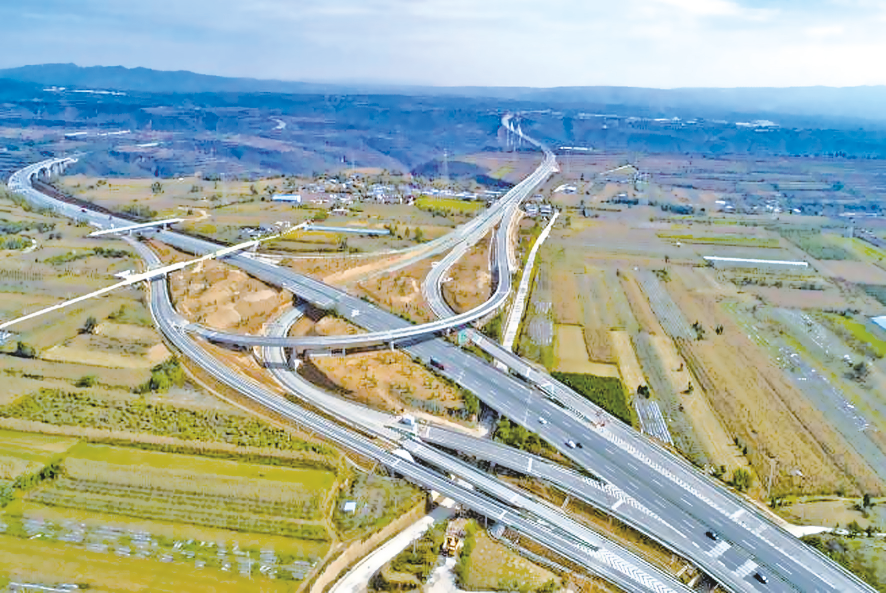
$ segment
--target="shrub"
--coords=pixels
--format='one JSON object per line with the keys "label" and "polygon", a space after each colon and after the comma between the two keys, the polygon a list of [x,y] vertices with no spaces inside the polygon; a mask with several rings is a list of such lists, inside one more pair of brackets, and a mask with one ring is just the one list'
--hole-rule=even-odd
{"label": "shrub", "polygon": [[0,417],[17,418],[56,425],[77,426],[163,435],[188,440],[229,443],[233,445],[297,451],[310,451],[323,455],[330,455],[335,451],[322,444],[303,441],[280,429],[274,428],[253,418],[227,414],[214,410],[194,410],[163,404],[147,402],[140,398],[131,400],[108,400],[86,394],[49,389],[42,389],[36,394],[21,398],[11,405],[0,407]]}
{"label": "shrub", "polygon": [[557,456],[557,450],[537,434],[528,430],[522,426],[512,423],[508,418],[502,417],[497,424],[494,439],[499,442],[518,449],[527,451],[534,454],[551,458]]}
{"label": "shrub", "polygon": [[85,375],[77,380],[74,385],[78,387],[87,388],[92,387],[96,385],[98,381],[96,375]]}
{"label": "shrub", "polygon": [[18,341],[15,350],[11,355],[21,358],[26,358],[30,359],[37,358],[37,353],[36,349],[32,346],[21,341]]}
{"label": "shrub", "polygon": [[122,213],[127,214],[136,218],[144,219],[148,219],[156,217],[157,213],[155,210],[144,204],[133,203],[123,206],[120,210]]}
{"label": "shrub", "polygon": [[139,386],[134,390],[138,393],[159,392],[168,391],[171,387],[176,386],[180,387],[184,385],[186,378],[184,371],[176,357],[172,357],[152,368],[151,377],[147,382]]}
{"label": "shrub", "polygon": [[443,543],[445,532],[445,524],[439,523],[431,527],[413,546],[409,546],[391,561],[391,569],[398,573],[412,574],[422,583],[426,582],[437,563],[440,548]]}
{"label": "shrub", "polygon": [[752,484],[753,478],[749,471],[743,468],[739,468],[734,470],[732,478],[732,485],[738,490],[742,492],[747,491]]}
{"label": "shrub", "polygon": [[457,562],[453,569],[455,575],[459,584],[464,584],[468,570],[470,566],[470,557],[476,545],[476,540],[475,538],[478,527],[475,521],[471,521],[466,526],[465,533],[466,531],[465,541]]}
{"label": "shrub", "polygon": [[22,250],[31,245],[31,241],[25,237],[13,236],[11,237],[6,237],[0,238],[0,249],[7,250]]}
{"label": "shrub", "polygon": [[80,334],[93,334],[97,328],[98,322],[94,316],[89,316],[80,330]]}

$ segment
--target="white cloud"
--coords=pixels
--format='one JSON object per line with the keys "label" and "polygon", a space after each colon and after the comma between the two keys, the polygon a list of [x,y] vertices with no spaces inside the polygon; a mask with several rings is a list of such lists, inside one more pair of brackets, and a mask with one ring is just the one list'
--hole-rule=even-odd
{"label": "white cloud", "polygon": [[842,36],[845,32],[845,28],[841,25],[825,25],[821,26],[817,26],[808,28],[804,31],[807,36],[814,38],[822,39],[832,37]]}
{"label": "white cloud", "polygon": [[[808,4],[774,3],[777,7],[762,9],[747,5],[748,0],[623,0],[619,3],[588,0],[365,0],[158,0],[148,3],[130,3],[113,0],[81,0],[75,7],[66,0],[28,0],[27,11],[47,18],[25,18],[25,10],[0,1],[0,18],[7,36],[0,66],[67,60],[85,64],[141,65],[161,69],[187,69],[222,75],[311,80],[369,80],[449,85],[562,86],[566,85],[691,86],[734,86],[842,84],[886,84],[886,69],[869,67],[872,57],[886,55],[882,0],[825,0]],[[69,27],[76,14],[76,35]]]}
{"label": "white cloud", "polygon": [[687,15],[698,17],[732,17],[749,20],[760,21],[768,20],[779,12],[775,9],[755,9],[745,7],[731,0],[650,0],[654,3],[664,4],[677,9]]}
{"label": "white cloud", "polygon": [[742,13],[742,9],[736,4],[728,0],[653,0],[655,1],[672,6],[690,14],[700,16],[737,16]]}

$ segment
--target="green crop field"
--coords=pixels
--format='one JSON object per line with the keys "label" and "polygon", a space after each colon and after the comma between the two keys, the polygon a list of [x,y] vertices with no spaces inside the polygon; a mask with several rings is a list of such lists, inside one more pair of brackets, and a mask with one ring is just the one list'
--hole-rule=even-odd
{"label": "green crop field", "polygon": [[73,438],[52,436],[5,430],[0,430],[0,479],[9,483],[20,476],[37,471],[49,462],[54,457],[64,452],[77,443],[77,439]]}
{"label": "green crop field", "polygon": [[779,248],[779,239],[772,237],[753,237],[727,234],[711,236],[683,234],[675,233],[661,232],[656,234],[659,238],[691,244],[766,248]]}
{"label": "green crop field", "polygon": [[229,460],[209,458],[201,456],[176,454],[107,445],[82,443],[71,450],[66,458],[124,466],[139,466],[142,472],[148,472],[156,470],[172,475],[178,473],[186,475],[199,473],[220,477],[226,477],[247,480],[260,480],[273,481],[294,485],[299,485],[306,490],[327,490],[333,486],[336,477],[332,472],[320,469],[279,467],[245,463]]}
{"label": "green crop field", "polygon": [[[201,569],[196,579],[173,590],[197,590],[190,583],[205,583],[209,590],[226,590],[232,571],[241,577],[268,581],[268,587],[255,583],[262,590],[292,590],[286,585],[277,588],[276,582],[304,581],[328,551],[332,536],[329,515],[339,487],[333,470],[261,464],[278,461],[259,457],[235,457],[226,459],[83,442],[76,438],[0,430],[0,466],[5,474],[20,473],[14,480],[0,479],[2,497],[0,549],[4,550],[0,574],[27,580],[73,579],[69,570],[78,558],[91,557],[93,568],[77,576],[76,582],[106,587],[116,574],[135,580],[126,590],[150,590],[160,582],[150,574],[161,572],[184,577],[187,570]],[[19,557],[23,548],[50,561]],[[161,571],[159,561],[167,564]]]}
{"label": "green crop field", "polygon": [[625,391],[620,379],[612,377],[601,377],[585,374],[553,372],[552,376],[609,412],[629,425],[633,424],[633,413],[627,401]]}
{"label": "green crop field", "polygon": [[[333,520],[338,531],[348,538],[356,537],[370,533],[380,528],[409,510],[423,499],[423,493],[408,482],[395,478],[387,478],[375,475],[358,474],[352,478],[347,489],[340,491],[333,516]],[[345,512],[342,505],[347,501],[357,501],[357,507],[354,513]]]}
{"label": "green crop field", "polygon": [[71,449],[62,463],[62,473],[57,479],[45,481],[42,486],[27,494],[28,500],[51,506],[68,507],[235,530],[284,535],[301,539],[326,541],[330,536],[322,520],[327,512],[330,493],[336,483],[335,474],[325,470],[278,467],[174,453],[141,450],[133,448],[83,443]]}
{"label": "green crop field", "polygon": [[865,293],[877,300],[880,304],[886,305],[886,286],[871,284],[860,284],[859,287],[863,289]]}
{"label": "green crop field", "polygon": [[422,196],[415,201],[415,206],[423,210],[434,211],[450,211],[456,213],[466,214],[476,212],[486,207],[483,202],[462,200],[449,198],[435,198],[427,196]]}
{"label": "green crop field", "polygon": [[886,357],[886,341],[879,337],[864,323],[852,318],[834,314],[822,314],[823,319],[836,333],[858,352],[878,358]]}
{"label": "green crop field", "polygon": [[238,446],[261,447],[305,452],[317,464],[323,457],[335,455],[335,451],[326,445],[299,440],[282,429],[274,428],[256,419],[228,414],[215,410],[193,410],[165,404],[148,402],[140,398],[125,400],[107,399],[84,393],[67,392],[53,389],[44,389],[37,393],[26,396],[9,405],[0,407],[0,417],[9,417],[60,425],[94,427],[175,437],[185,440],[231,443]]}
{"label": "green crop field", "polygon": [[815,259],[828,260],[857,260],[858,258],[851,252],[830,238],[823,234],[818,230],[780,228],[779,231],[781,235],[795,244],[801,249]]}

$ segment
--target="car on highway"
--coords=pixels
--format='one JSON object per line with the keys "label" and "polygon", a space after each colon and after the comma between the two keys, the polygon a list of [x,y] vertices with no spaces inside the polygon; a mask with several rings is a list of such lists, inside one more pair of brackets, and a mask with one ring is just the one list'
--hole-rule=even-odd
{"label": "car on highway", "polygon": [[541,417],[538,417],[538,422],[543,425],[546,425],[548,422],[545,418]]}
{"label": "car on highway", "polygon": [[758,581],[763,584],[767,584],[768,583],[768,579],[765,574],[758,572],[754,573],[754,578]]}
{"label": "car on highway", "polygon": [[576,443],[572,440],[567,440],[566,443],[567,446],[573,449],[577,448],[576,447]]}
{"label": "car on highway", "polygon": [[445,366],[441,361],[437,359],[432,357],[429,362],[431,366],[437,369],[441,370],[445,370]]}
{"label": "car on highway", "polygon": [[719,541],[719,536],[716,532],[712,530],[708,530],[705,534],[707,537],[714,541]]}

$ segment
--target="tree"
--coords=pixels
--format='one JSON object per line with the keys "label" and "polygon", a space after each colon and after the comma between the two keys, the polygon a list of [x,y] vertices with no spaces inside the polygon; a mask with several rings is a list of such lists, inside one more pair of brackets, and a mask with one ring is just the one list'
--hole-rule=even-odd
{"label": "tree", "polygon": [[163,188],[162,184],[158,181],[155,181],[151,186],[151,190],[154,195],[158,194],[163,192]]}
{"label": "tree", "polygon": [[413,235],[415,241],[419,243],[423,242],[424,240],[424,236],[423,231],[420,227],[416,227],[414,232]]}
{"label": "tree", "polygon": [[81,334],[93,334],[97,328],[98,322],[94,316],[89,316],[80,331]]}
{"label": "tree", "polygon": [[535,589],[536,593],[555,593],[559,588],[559,587],[555,579],[551,578],[543,584]]}
{"label": "tree", "polygon": [[644,396],[648,400],[651,394],[649,387],[644,384],[637,387],[637,395],[642,396]]}
{"label": "tree", "polygon": [[32,346],[21,341],[17,341],[16,349],[13,353],[13,355],[22,358],[27,358],[32,359],[37,357],[36,349]]}
{"label": "tree", "polygon": [[478,398],[472,393],[466,392],[464,398],[464,411],[465,415],[469,418],[474,417],[478,415],[480,411],[480,403]]}
{"label": "tree", "polygon": [[691,326],[696,332],[696,336],[697,340],[703,340],[705,337],[705,330],[700,321],[695,321]]}
{"label": "tree", "polygon": [[870,371],[865,361],[860,361],[853,365],[848,375],[849,378],[857,382],[864,382],[868,376]]}
{"label": "tree", "polygon": [[98,381],[96,375],[85,375],[77,380],[74,386],[86,388],[92,387],[96,385]]}
{"label": "tree", "polygon": [[741,492],[744,492],[748,490],[752,484],[753,479],[752,476],[748,470],[743,468],[738,468],[733,472],[732,481],[732,485]]}
{"label": "tree", "polygon": [[863,497],[862,506],[864,508],[870,508],[874,505],[872,505],[871,495],[868,493],[864,493]]}

